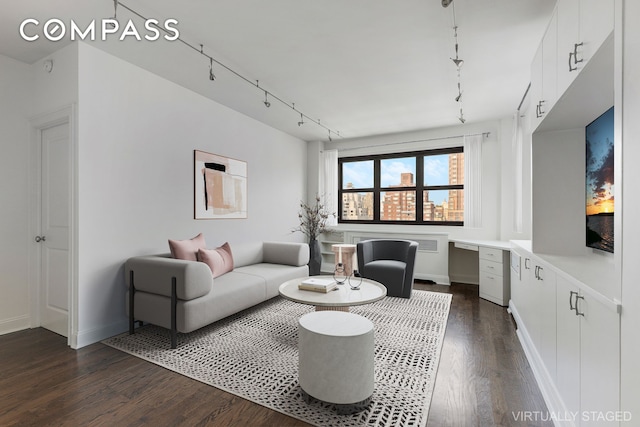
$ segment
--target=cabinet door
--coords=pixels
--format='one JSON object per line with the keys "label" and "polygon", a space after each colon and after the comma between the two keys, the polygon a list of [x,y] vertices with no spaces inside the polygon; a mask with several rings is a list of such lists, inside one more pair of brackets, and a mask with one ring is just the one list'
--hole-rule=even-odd
{"label": "cabinet door", "polygon": [[539,333],[537,345],[538,351],[546,369],[553,381],[556,377],[556,275],[553,270],[540,263],[536,263],[535,273],[539,296],[539,303],[537,315],[539,318]]}
{"label": "cabinet door", "polygon": [[536,52],[532,62],[531,71],[531,86],[530,90],[531,94],[531,101],[530,110],[532,111],[530,125],[531,129],[534,130],[538,127],[538,125],[542,120],[541,108],[544,108],[543,95],[543,50],[542,52],[543,45],[541,43]]}
{"label": "cabinet door", "polygon": [[523,259],[523,263],[524,267],[522,271],[522,303],[520,313],[522,319],[523,325],[518,325],[524,327],[533,345],[538,341],[539,331],[539,317],[537,314],[540,302],[539,293],[539,289],[535,283],[535,279],[533,274],[534,270],[534,264],[531,255],[527,254]]}
{"label": "cabinet door", "polygon": [[[557,4],[557,19],[558,31],[557,38],[558,42],[557,47],[557,62],[558,66],[557,85],[558,93],[562,94],[566,90],[582,68],[584,62],[575,63],[574,52],[577,49],[575,45],[580,43],[580,0],[559,0]],[[582,58],[582,52],[580,51],[578,59]]]}
{"label": "cabinet door", "polygon": [[620,376],[620,318],[615,309],[589,294],[580,295],[578,303],[578,311],[584,315],[579,316],[581,320],[580,375],[581,410],[583,411],[583,420],[581,426],[602,425],[602,419],[598,419],[597,415],[620,410],[619,382]]}
{"label": "cabinet door", "polygon": [[563,277],[559,275],[556,280],[557,297],[556,301],[557,313],[557,339],[556,362],[556,386],[565,406],[564,410],[573,413],[580,412],[580,318],[572,308],[575,306],[578,295],[578,287]]}
{"label": "cabinet door", "polygon": [[583,59],[586,63],[595,53],[611,33],[614,28],[614,16],[615,0],[580,0],[580,41],[584,44],[581,46]]}
{"label": "cabinet door", "polygon": [[511,248],[511,261],[510,265],[512,266],[510,273],[511,278],[510,283],[511,288],[510,301],[518,312],[520,315],[520,308],[523,299],[522,294],[522,284],[521,275],[524,268],[524,257],[518,252]]}
{"label": "cabinet door", "polygon": [[542,99],[544,103],[541,108],[541,112],[544,117],[551,109],[557,100],[557,41],[557,15],[554,11],[546,32],[543,38],[542,47],[542,77],[543,81],[542,88]]}
{"label": "cabinet door", "polygon": [[535,115],[532,121],[532,129],[535,129],[555,103],[557,98],[557,17],[555,10],[543,38],[542,42],[537,51],[532,64],[531,77],[531,84],[533,108]]}

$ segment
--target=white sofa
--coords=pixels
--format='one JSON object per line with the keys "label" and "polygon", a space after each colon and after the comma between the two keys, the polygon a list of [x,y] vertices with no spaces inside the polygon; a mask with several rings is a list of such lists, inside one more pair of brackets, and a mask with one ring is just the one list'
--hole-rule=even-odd
{"label": "white sofa", "polygon": [[135,322],[147,322],[171,330],[171,348],[177,348],[177,332],[188,333],[276,296],[281,283],[294,278],[308,276],[309,249],[307,244],[283,242],[258,242],[230,246],[235,269],[214,279],[208,265],[201,262],[175,259],[168,254],[132,257],[125,262],[125,280],[128,288],[127,297],[127,313],[129,317],[130,334],[135,333]]}

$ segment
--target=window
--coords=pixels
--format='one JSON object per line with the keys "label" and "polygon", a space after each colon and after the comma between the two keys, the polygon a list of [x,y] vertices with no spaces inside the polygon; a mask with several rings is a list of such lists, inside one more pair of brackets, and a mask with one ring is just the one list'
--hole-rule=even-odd
{"label": "window", "polygon": [[339,223],[414,224],[445,225],[463,225],[464,217],[464,154],[462,146],[453,148],[417,152],[382,155],[339,158]]}

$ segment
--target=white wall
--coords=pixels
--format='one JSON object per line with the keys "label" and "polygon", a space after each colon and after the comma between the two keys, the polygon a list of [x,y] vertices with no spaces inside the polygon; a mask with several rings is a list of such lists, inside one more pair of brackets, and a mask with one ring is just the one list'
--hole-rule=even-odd
{"label": "white wall", "polygon": [[0,145],[2,152],[0,156],[0,180],[2,187],[0,194],[0,283],[0,334],[11,332],[29,327],[29,305],[27,259],[30,239],[28,233],[29,223],[26,215],[29,199],[27,166],[29,147],[29,130],[28,117],[32,91],[30,78],[31,68],[27,65],[4,56],[0,55]]}
{"label": "white wall", "polygon": [[[622,192],[622,219],[623,223],[622,244],[622,297],[621,332],[621,409],[632,413],[633,423],[637,424],[640,419],[640,366],[637,359],[640,354],[640,276],[640,251],[638,247],[638,236],[640,236],[640,222],[637,217],[640,210],[640,192],[638,188],[640,173],[637,163],[640,158],[640,145],[637,140],[640,133],[640,83],[637,77],[640,73],[640,58],[637,54],[640,50],[640,29],[635,18],[640,15],[640,3],[635,0],[624,0],[623,47],[624,64],[617,54],[618,66],[622,67],[622,88],[624,92],[623,100],[618,97],[621,88],[617,87],[616,106],[621,100],[623,107],[623,115]],[[617,37],[623,31],[618,30]]]}
{"label": "white wall", "polygon": [[[78,136],[79,152],[79,248],[79,314],[78,347],[126,329],[123,263],[129,256],[168,252],[167,238],[186,239],[202,231],[210,248],[228,241],[232,243],[259,240],[303,240],[303,235],[289,233],[296,224],[299,201],[306,196],[306,143],[260,123],[133,65],[85,44],[80,44]],[[193,220],[193,152],[195,148],[248,162],[248,219],[222,220]]]}

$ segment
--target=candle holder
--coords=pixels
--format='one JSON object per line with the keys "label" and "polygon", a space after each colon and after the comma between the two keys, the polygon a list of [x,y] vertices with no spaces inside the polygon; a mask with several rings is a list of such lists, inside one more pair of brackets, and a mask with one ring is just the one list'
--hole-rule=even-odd
{"label": "candle holder", "polygon": [[345,283],[348,279],[348,277],[345,272],[344,265],[341,263],[337,263],[333,275],[334,281],[335,279],[336,284],[341,285]]}
{"label": "candle holder", "polygon": [[357,290],[359,289],[362,282],[362,276],[359,274],[357,270],[354,270],[354,271],[352,276],[348,276],[348,281],[349,285],[352,290]]}

